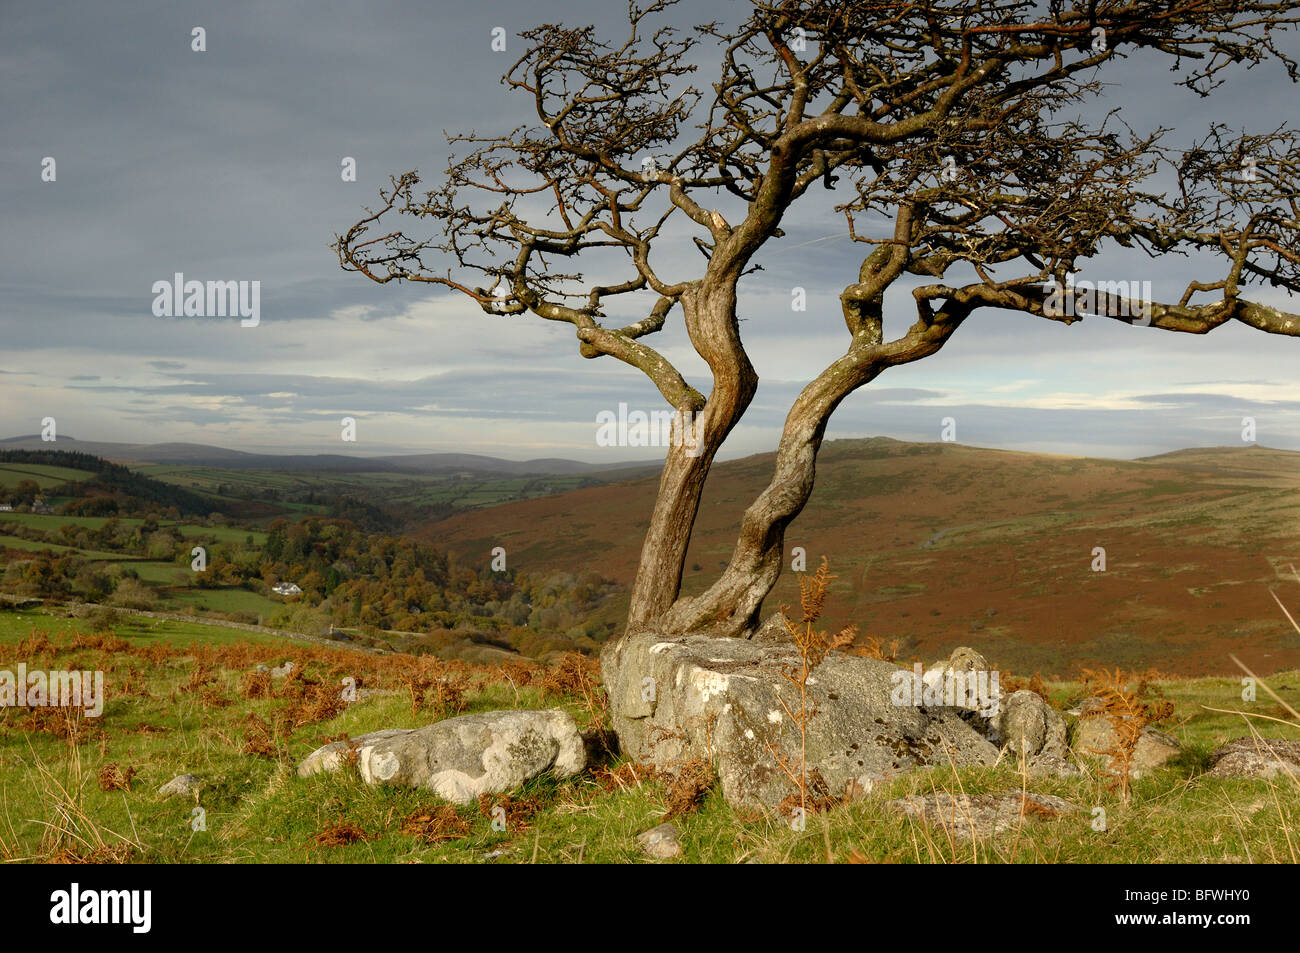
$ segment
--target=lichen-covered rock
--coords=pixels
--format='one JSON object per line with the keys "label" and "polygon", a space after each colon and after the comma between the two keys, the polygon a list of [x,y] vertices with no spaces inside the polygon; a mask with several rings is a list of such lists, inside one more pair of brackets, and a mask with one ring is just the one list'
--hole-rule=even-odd
{"label": "lichen-covered rock", "polygon": [[426,789],[456,804],[472,803],[481,793],[500,793],[516,790],[529,780],[549,770],[560,777],[570,777],[586,766],[583,740],[572,717],[561,711],[508,710],[459,716],[416,729],[386,729],[319,748],[299,764],[299,776],[340,769],[349,759],[349,748],[354,749],[359,773],[367,783],[401,785]]}
{"label": "lichen-covered rock", "polygon": [[201,779],[192,774],[180,774],[159,788],[158,793],[168,797],[175,796],[192,797],[201,789]]}
{"label": "lichen-covered rock", "polygon": [[[665,767],[696,757],[712,757],[727,802],[746,809],[771,809],[795,790],[778,760],[798,760],[801,733],[792,715],[800,711],[799,691],[783,676],[783,668],[797,665],[799,656],[789,641],[778,641],[771,630],[763,641],[695,636],[667,638],[644,632],[607,645],[601,659],[613,724],[625,753],[635,760]],[[912,673],[884,661],[832,652],[808,680],[808,704],[817,713],[807,721],[807,766],[822,777],[831,795],[842,796],[851,783],[868,788],[873,779],[892,776],[914,767],[937,764],[992,764],[998,757],[998,747],[977,728],[981,716],[953,706],[930,707],[896,703],[898,682]],[[959,665],[979,664],[963,654]]]}
{"label": "lichen-covered rock", "polygon": [[[1081,718],[1073,724],[1070,733],[1070,746],[1079,757],[1104,758],[1108,770],[1116,770],[1114,758],[1100,754],[1115,747],[1117,739],[1115,729],[1108,717],[1101,713],[1101,699],[1089,698],[1080,703]],[[1129,768],[1129,776],[1135,779],[1162,765],[1181,752],[1181,745],[1174,737],[1147,725],[1141,731]]]}
{"label": "lichen-covered rock", "polygon": [[1063,759],[1068,755],[1067,728],[1064,718],[1034,691],[1020,690],[1001,697],[998,714],[994,722],[1000,744],[1014,756],[1032,759],[1039,755]]}
{"label": "lichen-covered rock", "polygon": [[1041,753],[1030,758],[1027,764],[1027,773],[1033,777],[1076,777],[1081,776],[1082,772],[1078,766],[1063,757],[1048,753]]}
{"label": "lichen-covered rock", "polygon": [[1277,739],[1249,738],[1243,737],[1231,741],[1212,752],[1209,758],[1210,768],[1208,776],[1224,778],[1300,778],[1300,742]]}
{"label": "lichen-covered rock", "polygon": [[1028,821],[1056,820],[1078,812],[1080,807],[1055,796],[1014,791],[1001,794],[955,795],[945,792],[909,796],[886,802],[886,807],[943,830],[945,835],[961,840],[986,837],[1021,827]]}

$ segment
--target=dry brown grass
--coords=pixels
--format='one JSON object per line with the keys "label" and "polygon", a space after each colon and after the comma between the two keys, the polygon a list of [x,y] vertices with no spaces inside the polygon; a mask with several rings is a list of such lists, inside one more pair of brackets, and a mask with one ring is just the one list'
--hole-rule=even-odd
{"label": "dry brown grass", "polygon": [[462,815],[451,804],[444,804],[416,811],[403,820],[400,829],[402,833],[412,836],[424,844],[435,844],[464,837],[469,834],[472,826],[471,821]]}
{"label": "dry brown grass", "polygon": [[98,774],[98,784],[101,791],[130,791],[131,783],[137,772],[133,766],[129,766],[123,769],[115,762],[108,762],[101,767]]}
{"label": "dry brown grass", "polygon": [[851,655],[890,662],[895,662],[900,648],[899,640],[893,640],[886,644],[882,639],[872,636],[866,636],[861,643],[856,643],[846,650]]}
{"label": "dry brown grass", "polygon": [[250,712],[245,719],[245,729],[242,741],[242,749],[243,753],[271,759],[277,759],[277,751],[274,741],[274,733],[271,725],[256,713]]}
{"label": "dry brown grass", "polygon": [[668,820],[697,810],[714,786],[716,775],[712,765],[705,758],[699,757],[684,762],[665,776],[665,802],[667,810],[664,820]]}
{"label": "dry brown grass", "polygon": [[639,789],[643,784],[654,783],[662,786],[666,820],[696,811],[716,784],[716,774],[710,762],[702,756],[672,765],[659,767],[628,761],[616,766],[602,766],[593,770],[590,775],[604,793]]}
{"label": "dry brown grass", "polygon": [[129,863],[136,851],[128,844],[117,844],[110,846],[102,846],[86,849],[79,849],[71,846],[61,848],[43,861],[50,864],[91,864],[98,865]]}
{"label": "dry brown grass", "polygon": [[539,685],[546,694],[557,697],[574,696],[581,698],[594,726],[603,726],[607,723],[608,701],[601,683],[599,661],[577,653],[565,653],[557,662],[543,670]]}
{"label": "dry brown grass", "polygon": [[503,814],[506,832],[517,833],[530,828],[532,818],[546,808],[541,798],[534,796],[495,795],[485,793],[478,796],[477,804],[480,814],[491,820],[495,820]]}
{"label": "dry brown grass", "polygon": [[463,712],[467,708],[466,694],[470,687],[470,670],[463,662],[447,661],[431,656],[422,656],[412,659],[403,666],[397,676],[402,685],[406,688],[410,698],[413,718],[421,711],[433,711],[440,717],[450,717]]}
{"label": "dry brown grass", "polygon": [[616,766],[601,766],[591,772],[592,778],[601,789],[606,792],[631,790],[640,787],[643,783],[653,780],[657,774],[655,766],[630,761],[626,761]]}
{"label": "dry brown grass", "polygon": [[1009,672],[1003,671],[1000,676],[999,683],[1002,692],[1008,695],[1021,690],[1028,690],[1038,695],[1050,704],[1049,691],[1041,674],[1037,672],[1028,679],[1020,678]]}
{"label": "dry brown grass", "polygon": [[373,839],[379,835],[368,833],[358,826],[349,822],[337,821],[330,823],[322,830],[313,837],[313,843],[322,847],[337,847],[346,846],[354,843]]}
{"label": "dry brown grass", "polygon": [[244,673],[241,680],[240,693],[243,698],[249,699],[270,698],[273,694],[273,689],[269,672],[265,671],[250,671]]}

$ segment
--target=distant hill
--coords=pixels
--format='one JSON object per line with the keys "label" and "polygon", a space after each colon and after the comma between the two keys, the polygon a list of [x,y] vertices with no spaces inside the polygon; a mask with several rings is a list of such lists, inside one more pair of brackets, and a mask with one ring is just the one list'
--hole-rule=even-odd
{"label": "distant hill", "polygon": [[659,465],[641,462],[595,464],[556,458],[517,461],[479,455],[458,453],[401,454],[366,457],[338,454],[258,454],[201,444],[181,443],[138,444],[98,441],[84,441],[62,436],[52,443],[42,441],[38,434],[0,439],[0,449],[45,450],[56,449],[89,454],[122,463],[148,463],[203,466],[237,469],[291,471],[380,472],[427,474],[463,472],[512,475],[570,475],[625,470],[637,472],[657,472]]}
{"label": "distant hill", "polygon": [[52,443],[47,443],[40,449],[22,449],[0,443],[0,465],[30,465],[50,467],[63,474],[52,488],[55,493],[72,493],[74,506],[100,506],[99,510],[81,512],[96,515],[115,512],[122,507],[132,510],[151,507],[165,508],[174,507],[182,514],[205,515],[213,511],[213,501],[206,497],[134,472],[124,465],[80,451],[51,449]]}
{"label": "distant hill", "polygon": [[1243,446],[1227,447],[1189,448],[1142,458],[1140,461],[1202,470],[1223,472],[1230,471],[1242,474],[1263,474],[1287,471],[1294,468],[1300,456],[1297,452],[1274,449],[1253,444]]}
{"label": "distant hill", "polygon": [[[1300,453],[1254,447],[1190,449],[1134,462],[872,439],[830,441],[822,448],[813,498],[786,534],[787,555],[803,546],[810,571],[825,553],[836,576],[824,618],[828,628],[857,623],[865,636],[900,642],[902,659],[916,654],[927,663],[966,643],[1017,674],[1077,672],[1081,666],[1119,665],[1188,674],[1232,673],[1231,651],[1263,673],[1300,665],[1300,639],[1279,611],[1269,591],[1300,608],[1300,534]],[[628,585],[633,579],[658,480],[645,477],[458,514],[427,526],[422,533],[468,560],[487,559],[493,545],[505,546],[512,566],[524,572],[593,569]],[[715,465],[705,490],[684,577],[684,592],[697,592],[713,581],[731,553],[742,512],[771,477],[774,456],[766,454]],[[788,557],[786,571],[764,611],[799,601]],[[1095,546],[1107,550],[1106,572],[1091,571]]]}

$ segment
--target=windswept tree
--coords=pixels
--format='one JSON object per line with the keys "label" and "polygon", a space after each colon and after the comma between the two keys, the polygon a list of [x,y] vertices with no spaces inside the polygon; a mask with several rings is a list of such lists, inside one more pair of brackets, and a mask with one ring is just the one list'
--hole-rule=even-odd
{"label": "windswept tree", "polygon": [[[816,458],[830,415],[846,397],[888,369],[933,355],[974,313],[995,309],[1071,324],[1087,315],[1173,332],[1204,334],[1233,320],[1273,334],[1300,336],[1300,317],[1250,299],[1247,286],[1264,284],[1300,292],[1297,132],[1284,126],[1245,135],[1211,124],[1175,149],[1163,128],[1132,129],[1119,111],[1103,112],[1103,83],[1128,52],[1203,96],[1222,95],[1242,67],[1269,64],[1289,84],[1299,75],[1283,44],[1294,43],[1300,3],[1146,0],[905,2],[901,0],[752,2],[742,23],[674,30],[671,0],[630,8],[627,42],[604,44],[591,27],[541,26],[522,35],[528,47],[504,79],[509,88],[528,97],[538,122],[497,136],[463,135],[440,187],[423,192],[416,171],[393,177],[377,206],[336,241],[340,263],[377,282],[423,281],[462,292],[491,314],[529,315],[573,326],[582,358],[620,360],[647,375],[679,418],[696,420],[699,446],[683,440],[668,450],[631,600],[629,628],[736,636],[751,630],[782,569],[785,531],[812,493]],[[762,249],[780,250],[786,211],[827,189],[863,254],[839,296],[846,350],[802,389],[786,417],[770,482],[745,511],[734,552],[720,577],[696,597],[679,595],[684,559],[710,463],[755,396],[758,379],[742,339],[736,300]],[[1150,258],[1192,253],[1222,264],[1173,300],[1145,305],[1117,285],[1072,302],[1072,275],[1113,243]],[[692,383],[649,342],[679,319],[712,378]],[[912,286],[905,334],[883,338],[886,291]],[[700,61],[715,56],[720,65],[709,93],[688,84]],[[638,301],[636,322],[617,327],[606,313]],[[667,270],[665,243],[691,251]]]}

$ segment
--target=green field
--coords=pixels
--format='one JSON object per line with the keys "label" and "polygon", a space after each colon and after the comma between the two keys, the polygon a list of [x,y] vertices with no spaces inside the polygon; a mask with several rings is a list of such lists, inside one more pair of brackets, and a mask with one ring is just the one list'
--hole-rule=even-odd
{"label": "green field", "polygon": [[[264,646],[284,646],[292,643],[275,636],[212,624],[157,619],[132,614],[125,610],[121,612],[121,620],[112,630],[118,635],[141,645],[164,644],[180,647],[197,644],[218,646],[222,645],[245,644]],[[0,611],[0,647],[16,642],[37,630],[59,635],[90,631],[93,627],[86,620],[67,616],[63,613],[40,610],[17,611],[5,609]]]}
{"label": "green field", "polygon": [[[45,532],[56,530],[64,526],[74,526],[92,529],[99,529],[112,518],[108,517],[92,517],[46,514],[8,512],[0,514],[0,523],[11,522],[33,527]],[[117,521],[123,525],[139,525],[145,521],[140,518],[121,518]]]}
{"label": "green field", "polygon": [[[252,544],[260,546],[265,543],[268,533],[244,528],[219,526],[211,527],[189,524],[180,524],[179,528],[181,535],[187,538],[212,539],[218,542],[242,543],[251,540]],[[160,523],[160,526],[168,526],[172,523]]]}
{"label": "green field", "polygon": [[[112,518],[108,517],[88,517],[46,514],[6,512],[0,514],[0,525],[8,522],[30,527],[46,532],[56,531],[65,525],[95,530],[102,528]],[[184,537],[212,539],[221,542],[243,542],[251,536],[254,543],[260,545],[265,542],[267,534],[262,531],[239,527],[217,526],[212,527],[172,520],[161,520],[157,523],[161,529],[176,525]],[[145,521],[140,518],[118,518],[119,524],[126,526],[139,526]]]}
{"label": "green field", "polygon": [[0,535],[0,548],[7,548],[25,551],[38,552],[51,551],[58,554],[71,553],[78,553],[89,559],[103,561],[128,562],[138,558],[127,554],[90,550],[80,550],[75,547],[28,540],[19,537],[8,535]]}
{"label": "green field", "polygon": [[254,592],[242,589],[200,589],[195,588],[177,590],[166,593],[166,601],[171,604],[195,606],[218,612],[251,612],[264,616],[268,616],[280,609],[283,603]]}
{"label": "green field", "polygon": [[70,482],[82,481],[94,475],[90,472],[58,466],[20,463],[0,463],[0,488],[13,490],[22,480],[31,480],[37,483],[43,491]]}
{"label": "green field", "polygon": [[[211,467],[151,464],[134,467],[136,472],[174,485],[222,499],[239,500],[249,496],[264,497],[270,491],[283,498],[312,493],[348,495],[388,505],[449,505],[465,508],[475,508],[558,493],[603,482],[590,476],[572,475],[540,476],[511,476],[395,473],[386,471],[337,473],[328,471],[292,472],[225,469]],[[300,502],[276,504],[300,510],[319,511],[324,507]]]}
{"label": "green field", "polygon": [[171,586],[184,585],[188,583],[191,573],[188,568],[171,562],[153,561],[132,562],[130,567],[137,575],[140,580],[151,585]]}
{"label": "green field", "polygon": [[[174,562],[153,560],[130,554],[78,548],[64,544],[29,540],[3,532],[6,522],[50,533],[68,525],[95,531],[108,522],[108,518],[15,513],[0,514],[0,547],[25,553],[78,554],[95,563],[115,563],[128,566],[142,582],[156,589],[166,608],[179,609],[191,606],[214,612],[247,612],[267,616],[279,608],[281,604],[259,594],[241,589],[190,589],[191,573],[186,565]],[[212,527],[160,520],[159,527],[177,526],[182,536],[189,540],[223,543],[263,545],[268,534],[258,530],[220,526]],[[120,519],[121,524],[131,526],[143,524],[143,519]]]}

